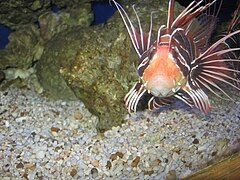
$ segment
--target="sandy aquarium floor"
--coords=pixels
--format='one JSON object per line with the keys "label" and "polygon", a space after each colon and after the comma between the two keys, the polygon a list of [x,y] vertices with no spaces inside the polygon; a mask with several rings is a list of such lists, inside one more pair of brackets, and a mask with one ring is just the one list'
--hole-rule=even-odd
{"label": "sandy aquarium floor", "polygon": [[240,150],[240,102],[230,103],[212,109],[212,111],[209,115],[205,116],[196,110],[177,108],[166,109],[155,113],[147,111],[142,112],[126,117],[127,121],[120,127],[115,127],[101,135],[96,132],[96,126],[98,119],[90,114],[81,102],[65,102],[61,101],[51,102],[37,94],[31,90],[22,90],[11,88],[0,93],[0,179],[21,179],[25,178],[32,179],[149,179],[162,179],[179,178],[184,177],[216,161],[229,154]]}

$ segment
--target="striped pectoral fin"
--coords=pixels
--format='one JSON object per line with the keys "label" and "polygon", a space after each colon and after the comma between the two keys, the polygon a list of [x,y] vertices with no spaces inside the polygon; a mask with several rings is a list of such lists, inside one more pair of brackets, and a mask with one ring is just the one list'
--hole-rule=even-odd
{"label": "striped pectoral fin", "polygon": [[184,87],[183,86],[182,91],[185,93],[179,93],[175,95],[175,97],[181,100],[185,103],[191,107],[195,106],[197,108],[206,114],[207,113],[210,111],[210,104],[209,99],[205,92],[200,88],[193,85],[188,85]]}
{"label": "striped pectoral fin", "polygon": [[201,3],[204,1],[194,1],[187,6],[184,11],[182,11],[174,21],[172,24],[172,28],[181,28],[185,27],[190,24],[192,20],[197,17],[202,13],[205,11],[212,5],[217,1],[215,0],[214,1],[204,4],[206,5],[201,6]]}
{"label": "striped pectoral fin", "polygon": [[207,49],[209,45],[208,43],[215,28],[216,27],[217,19],[216,17],[212,15],[202,14],[200,16],[195,19],[193,19],[191,23],[186,27],[186,35],[192,38],[194,43],[198,49],[202,52]]}
{"label": "striped pectoral fin", "polygon": [[124,99],[125,103],[125,105],[127,108],[129,113],[134,112],[136,112],[138,103],[141,98],[146,92],[146,90],[144,86],[141,82],[137,82],[132,88],[126,95]]}
{"label": "striped pectoral fin", "polygon": [[240,70],[233,64],[239,64],[240,60],[234,55],[238,50],[240,53],[240,47],[232,48],[227,44],[227,40],[235,35],[240,35],[240,30],[239,30],[227,35],[219,40],[211,46],[202,54],[199,57],[192,61],[190,74],[189,79],[195,84],[203,89],[207,89],[214,94],[220,98],[224,98],[218,92],[224,94],[228,99],[232,100],[232,99],[227,92],[223,90],[222,84],[232,87],[240,91],[240,88],[235,85],[240,83],[240,80],[237,78],[240,73]]}
{"label": "striped pectoral fin", "polygon": [[167,97],[163,98],[157,97],[152,96],[149,100],[148,103],[148,109],[150,110],[154,110],[158,109],[163,106],[166,105],[170,105],[172,103],[173,99],[173,97]]}
{"label": "striped pectoral fin", "polygon": [[204,5],[202,5],[202,1],[194,1],[177,17],[173,23],[173,28],[181,28],[185,30],[187,36],[192,39],[195,44],[197,47],[201,52],[203,51],[209,46],[208,43],[213,32],[216,27],[217,19],[222,3],[222,0],[219,1],[215,0],[211,1],[209,0],[205,1]]}

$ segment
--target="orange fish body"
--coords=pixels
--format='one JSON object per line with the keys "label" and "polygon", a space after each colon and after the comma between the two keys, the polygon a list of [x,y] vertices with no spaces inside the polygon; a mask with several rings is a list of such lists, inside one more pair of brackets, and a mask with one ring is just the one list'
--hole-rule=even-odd
{"label": "orange fish body", "polygon": [[157,47],[156,54],[154,55],[149,63],[149,65],[145,70],[142,77],[142,80],[145,85],[146,89],[151,92],[154,96],[161,97],[171,96],[180,88],[179,84],[181,84],[185,79],[181,71],[174,61],[171,51],[170,47],[166,45],[162,45],[162,46]]}

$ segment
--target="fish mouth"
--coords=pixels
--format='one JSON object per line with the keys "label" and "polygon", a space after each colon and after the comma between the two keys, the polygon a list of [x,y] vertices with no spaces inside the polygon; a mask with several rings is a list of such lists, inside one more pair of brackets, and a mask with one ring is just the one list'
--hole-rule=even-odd
{"label": "fish mouth", "polygon": [[150,92],[153,96],[158,97],[168,97],[174,95],[175,91],[174,89],[174,91],[171,89],[165,89],[157,87],[152,87],[154,88],[151,88]]}
{"label": "fish mouth", "polygon": [[152,94],[153,96],[158,97],[165,97],[173,95],[175,93],[172,90],[174,86],[174,83],[170,80],[169,79],[158,75],[159,76],[156,76],[150,80],[143,83],[148,92]]}

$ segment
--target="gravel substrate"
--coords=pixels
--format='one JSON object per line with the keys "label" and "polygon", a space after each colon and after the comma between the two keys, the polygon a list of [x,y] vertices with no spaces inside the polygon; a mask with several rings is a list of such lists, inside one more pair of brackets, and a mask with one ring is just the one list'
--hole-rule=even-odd
{"label": "gravel substrate", "polygon": [[19,179],[23,178],[34,179],[74,179],[78,178],[87,179],[151,179],[180,178],[190,174],[218,160],[225,155],[240,150],[240,102],[231,103],[221,108],[214,108],[207,117],[195,110],[179,108],[172,108],[153,113],[148,111],[140,112],[130,116],[126,117],[127,121],[120,127],[114,127],[113,129],[102,134],[98,134],[96,130],[97,118],[91,115],[81,102],[67,102],[59,101],[51,102],[37,94],[31,90],[20,90],[11,88],[0,93],[0,179],[8,179],[12,177]]}

